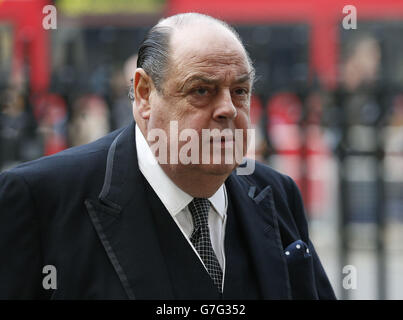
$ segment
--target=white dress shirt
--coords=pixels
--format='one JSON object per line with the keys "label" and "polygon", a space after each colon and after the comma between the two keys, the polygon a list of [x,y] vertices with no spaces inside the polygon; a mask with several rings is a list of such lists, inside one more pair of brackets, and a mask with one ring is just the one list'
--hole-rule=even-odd
{"label": "white dress shirt", "polygon": [[[182,190],[169,178],[159,165],[146,140],[139,128],[136,124],[136,132],[135,136],[138,161],[139,168],[142,173],[176,223],[179,228],[205,267],[205,265],[190,240],[193,229],[193,222],[191,214],[188,208],[188,204],[193,200],[193,197]],[[227,196],[224,183],[210,199],[211,205],[208,218],[208,222],[210,231],[211,242],[219,263],[223,271],[223,282],[225,273],[225,258],[224,245],[225,229],[227,213]]]}

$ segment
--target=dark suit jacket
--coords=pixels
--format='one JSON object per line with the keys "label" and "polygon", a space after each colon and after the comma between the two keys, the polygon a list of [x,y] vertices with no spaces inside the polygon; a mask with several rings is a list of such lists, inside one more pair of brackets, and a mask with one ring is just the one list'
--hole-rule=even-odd
{"label": "dark suit jacket", "polygon": [[[145,180],[138,167],[134,133],[134,123],[127,127],[116,131],[90,144],[69,149],[55,155],[23,164],[0,175],[0,298],[35,299],[175,299],[155,232],[145,190]],[[336,298],[308,235],[307,223],[300,194],[292,179],[275,171],[267,166],[256,163],[255,172],[249,176],[237,176],[234,171],[226,181],[227,190],[241,216],[241,223],[247,235],[246,239],[262,296],[265,299],[314,298],[327,299]],[[54,265],[57,271],[57,290],[44,290],[42,282],[47,273],[43,269],[45,265]],[[307,245],[311,254],[285,255],[286,247],[298,240]],[[192,285],[192,290],[197,290],[197,286]]]}

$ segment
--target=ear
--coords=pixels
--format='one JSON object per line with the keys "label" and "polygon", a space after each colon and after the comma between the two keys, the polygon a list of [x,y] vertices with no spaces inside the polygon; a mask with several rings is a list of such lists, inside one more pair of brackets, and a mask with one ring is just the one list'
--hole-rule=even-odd
{"label": "ear", "polygon": [[134,75],[134,79],[133,83],[134,87],[134,92],[137,110],[140,116],[144,119],[149,119],[150,113],[151,112],[150,97],[151,91],[153,86],[151,78],[147,74],[142,68],[137,68]]}

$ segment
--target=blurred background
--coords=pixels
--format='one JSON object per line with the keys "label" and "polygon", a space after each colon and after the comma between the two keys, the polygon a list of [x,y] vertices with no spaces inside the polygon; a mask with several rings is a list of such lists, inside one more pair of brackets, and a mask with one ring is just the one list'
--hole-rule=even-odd
{"label": "blurred background", "polygon": [[[136,63],[136,52],[147,30],[163,17],[182,12],[201,12],[225,20],[238,30],[254,62],[259,77],[252,100],[251,119],[256,131],[256,158],[295,178],[304,198],[311,236],[338,297],[342,299],[403,299],[403,182],[403,0],[360,0],[354,1],[322,0],[221,0],[0,0],[0,172],[19,163],[55,153],[69,147],[86,143],[129,123],[133,117],[127,93]],[[349,13],[343,13],[344,5],[354,5],[357,13],[357,29],[344,29],[342,21]],[[42,12],[47,4],[55,6],[57,13],[56,29],[45,30],[42,23],[49,11]]]}

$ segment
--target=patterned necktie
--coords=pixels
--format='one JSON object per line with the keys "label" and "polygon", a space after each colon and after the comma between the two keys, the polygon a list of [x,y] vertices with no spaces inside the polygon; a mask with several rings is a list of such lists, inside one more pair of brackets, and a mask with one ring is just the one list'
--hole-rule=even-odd
{"label": "patterned necktie", "polygon": [[208,215],[210,207],[210,200],[203,198],[194,198],[188,207],[192,215],[194,225],[194,229],[190,238],[190,240],[199,254],[206,267],[207,270],[214,283],[218,288],[219,292],[222,293],[222,283],[223,273],[216,256],[211,243],[210,234],[208,224]]}

